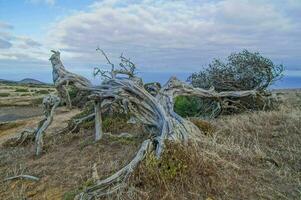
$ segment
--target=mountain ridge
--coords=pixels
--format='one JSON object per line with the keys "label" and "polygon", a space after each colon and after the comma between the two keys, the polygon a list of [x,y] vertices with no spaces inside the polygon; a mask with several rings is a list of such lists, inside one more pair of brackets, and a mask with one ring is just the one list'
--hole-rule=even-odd
{"label": "mountain ridge", "polygon": [[30,78],[25,78],[19,81],[8,80],[4,79],[0,79],[0,83],[15,84],[26,84],[41,85],[49,85],[51,84],[47,83],[34,79]]}

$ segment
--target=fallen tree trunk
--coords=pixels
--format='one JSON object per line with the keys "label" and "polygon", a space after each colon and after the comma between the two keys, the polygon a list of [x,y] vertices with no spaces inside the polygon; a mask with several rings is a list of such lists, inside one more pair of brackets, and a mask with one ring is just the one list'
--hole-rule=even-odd
{"label": "fallen tree trunk", "polygon": [[[132,161],[127,165],[108,178],[100,181],[77,196],[78,199],[89,199],[105,195],[113,192],[119,189],[126,180],[129,175],[144,157],[148,151],[154,151],[157,158],[159,158],[164,149],[164,144],[165,140],[187,143],[189,139],[194,140],[198,140],[201,132],[193,123],[183,118],[174,112],[174,98],[179,95],[196,96],[206,98],[216,99],[224,97],[240,97],[256,95],[256,91],[252,90],[248,91],[239,91],[217,92],[213,89],[207,90],[199,88],[195,88],[173,77],[158,91],[155,96],[151,94],[144,89],[142,80],[134,75],[135,65],[128,59],[121,56],[121,62],[119,65],[122,69],[116,69],[102,50],[100,50],[105,57],[107,61],[112,67],[111,72],[102,71],[97,69],[95,74],[101,74],[105,80],[98,86],[93,87],[87,79],[65,70],[60,58],[60,53],[55,51],[50,59],[54,70],[54,82],[59,89],[58,93],[63,93],[60,88],[61,86],[72,83],[78,90],[82,94],[88,95],[88,99],[95,101],[95,128],[95,139],[98,140],[102,137],[101,122],[101,111],[106,110],[113,105],[118,105],[134,116],[136,120],[143,124],[152,128],[149,138],[144,141]],[[126,78],[118,78],[119,74],[129,76]],[[62,95],[66,100],[64,101],[69,101],[67,96]],[[92,114],[87,116],[92,118]]]}

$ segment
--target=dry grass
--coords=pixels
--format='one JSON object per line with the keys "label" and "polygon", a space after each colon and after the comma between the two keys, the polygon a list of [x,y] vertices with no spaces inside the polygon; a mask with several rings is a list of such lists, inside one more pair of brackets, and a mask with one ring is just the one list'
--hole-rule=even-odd
{"label": "dry grass", "polygon": [[[160,160],[156,160],[153,155],[149,155],[130,178],[128,189],[107,198],[111,199],[232,199],[300,199],[301,193],[301,96],[299,91],[286,92],[281,97],[285,103],[276,111],[248,113],[232,116],[227,116],[201,124],[210,127],[210,134],[202,136],[202,140],[196,144],[183,145],[167,143],[167,147]],[[25,197],[32,199],[72,199],[76,193],[93,183],[92,176],[92,166],[96,162],[98,171],[100,177],[105,177],[112,173],[128,162],[144,137],[137,137],[130,141],[116,140],[106,135],[102,141],[97,143],[93,142],[93,130],[82,129],[78,134],[59,134],[55,124],[68,120],[66,115],[63,119],[59,114],[58,119],[50,129],[51,133],[46,137],[44,154],[39,158],[33,157],[33,145],[7,148],[0,147],[0,179],[22,172],[40,177],[42,181],[36,182],[22,181],[22,180],[0,183],[0,199],[19,199]],[[129,131],[126,125],[125,131],[141,135],[139,128],[133,127]]]}
{"label": "dry grass", "polygon": [[22,106],[37,105],[36,102],[40,102],[41,104],[41,100],[46,94],[51,93],[56,93],[54,87],[41,85],[41,86],[37,85],[37,86],[16,85],[5,84],[0,84],[0,107],[7,106]]}
{"label": "dry grass", "polygon": [[[145,136],[141,130],[134,126],[131,130],[123,129],[126,131],[133,133],[135,137],[128,139],[116,138],[105,135],[102,141],[95,143],[94,138],[93,130],[82,129],[77,133],[61,133],[70,118],[78,113],[78,111],[73,113],[59,112],[46,134],[43,155],[39,158],[34,157],[34,145],[31,143],[25,145],[14,147],[0,146],[0,181],[7,177],[23,173],[39,177],[42,179],[38,182],[19,180],[0,182],[0,199],[9,199],[13,200],[25,197],[38,200],[45,199],[72,199],[77,192],[92,184],[92,165],[97,162],[98,174],[103,177],[112,173],[128,162],[139,146]],[[19,167],[21,166],[22,170],[11,170]],[[34,121],[38,122],[38,118]],[[35,127],[32,124],[31,128]]]}

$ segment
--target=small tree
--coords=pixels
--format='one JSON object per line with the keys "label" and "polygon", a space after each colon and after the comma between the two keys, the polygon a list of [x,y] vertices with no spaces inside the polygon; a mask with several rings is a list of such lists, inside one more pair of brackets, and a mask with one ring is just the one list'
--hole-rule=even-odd
{"label": "small tree", "polygon": [[193,73],[187,80],[195,87],[205,88],[208,89],[213,86],[217,92],[224,91],[259,90],[259,95],[250,97],[238,98],[233,97],[229,98],[213,99],[200,100],[203,105],[200,109],[208,109],[208,106],[217,106],[217,104],[212,103],[213,101],[217,102],[222,110],[222,112],[216,112],[217,114],[222,113],[228,113],[239,112],[247,110],[263,110],[274,108],[275,104],[271,97],[271,95],[268,89],[274,82],[282,77],[284,68],[283,65],[276,65],[269,59],[262,56],[257,52],[253,53],[245,50],[239,53],[233,53],[227,58],[226,62],[216,59],[213,60],[206,69],[197,73]]}

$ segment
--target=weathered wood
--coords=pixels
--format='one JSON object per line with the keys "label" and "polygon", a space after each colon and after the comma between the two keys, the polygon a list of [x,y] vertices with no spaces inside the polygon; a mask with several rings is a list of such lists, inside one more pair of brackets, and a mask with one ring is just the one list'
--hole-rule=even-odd
{"label": "weathered wood", "polygon": [[101,110],[99,101],[96,101],[94,106],[95,108],[95,141],[97,141],[101,139],[103,135],[102,126]]}
{"label": "weathered wood", "polygon": [[[74,85],[77,89],[82,90],[84,90],[92,86],[91,82],[87,79],[86,78],[66,70],[61,60],[60,59],[60,53],[61,52],[52,50],[53,55],[51,56],[49,60],[51,61],[53,70],[52,75],[53,73],[53,81],[58,92],[59,96],[63,102],[66,102],[67,107],[71,109],[72,106],[70,96],[67,87],[70,85]],[[80,93],[80,91],[77,95],[79,99],[83,99],[84,98],[86,94],[84,93]]]}
{"label": "weathered wood", "polygon": [[37,130],[35,137],[36,155],[38,156],[41,154],[43,146],[43,136],[45,131],[49,126],[52,122],[55,109],[57,108],[60,103],[60,99],[57,96],[49,95],[43,98],[43,105],[45,117],[40,123],[41,124]]}
{"label": "weathered wood", "polygon": [[[126,111],[134,115],[136,120],[145,125],[153,127],[153,131],[150,134],[149,139],[145,140],[134,158],[124,167],[111,176],[105,179],[100,181],[76,197],[79,199],[88,199],[105,195],[117,190],[121,187],[128,176],[145,156],[148,148],[152,143],[151,149],[159,159],[164,149],[165,140],[169,140],[186,143],[189,139],[194,140],[200,139],[201,131],[194,124],[178,115],[174,110],[174,98],[180,95],[195,96],[217,99],[223,97],[242,97],[256,94],[255,90],[245,91],[217,92],[213,89],[207,90],[200,88],[195,88],[173,77],[158,91],[151,94],[144,89],[142,79],[134,75],[135,66],[130,60],[121,56],[121,62],[118,66],[122,69],[116,69],[102,49],[97,49],[102,53],[112,68],[110,72],[97,69],[95,75],[99,74],[104,77],[104,81],[98,86],[93,87],[86,79],[72,73],[66,71],[61,61],[59,52],[54,51],[51,60],[54,71],[54,81],[57,86],[63,85],[68,81],[73,83],[79,91],[89,91],[89,99],[95,101],[95,139],[98,140],[102,137],[101,123],[101,111],[113,105],[119,105]],[[120,74],[127,75],[127,78],[117,76]]]}

